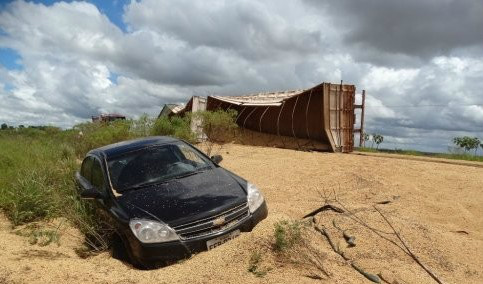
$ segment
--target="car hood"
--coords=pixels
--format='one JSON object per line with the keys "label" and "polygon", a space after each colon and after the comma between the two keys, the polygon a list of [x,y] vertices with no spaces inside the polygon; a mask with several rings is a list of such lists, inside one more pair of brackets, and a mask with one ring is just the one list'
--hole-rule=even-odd
{"label": "car hood", "polygon": [[139,218],[158,219],[171,226],[176,226],[215,215],[235,206],[246,202],[246,193],[244,189],[235,179],[230,173],[222,168],[215,168],[188,177],[172,180],[166,183],[159,184],[144,188],[123,193],[118,199],[119,204],[124,208],[129,218]]}

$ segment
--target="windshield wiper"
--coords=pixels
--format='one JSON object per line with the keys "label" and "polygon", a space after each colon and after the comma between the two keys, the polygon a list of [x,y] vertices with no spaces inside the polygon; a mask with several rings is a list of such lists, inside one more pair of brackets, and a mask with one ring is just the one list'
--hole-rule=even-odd
{"label": "windshield wiper", "polygon": [[158,184],[160,182],[150,182],[146,183],[142,183],[131,186],[130,186],[127,188],[122,190],[122,192],[128,191],[141,189],[142,188],[154,185],[154,184]]}
{"label": "windshield wiper", "polygon": [[181,179],[190,176],[195,175],[201,173],[205,171],[210,167],[208,166],[206,166],[190,172],[173,177],[173,179]]}
{"label": "windshield wiper", "polygon": [[210,166],[205,166],[193,171],[192,171],[176,176],[163,180],[152,182],[147,182],[141,183],[134,185],[122,190],[121,192],[129,191],[132,190],[136,190],[153,185],[166,183],[175,179],[180,179],[185,178],[189,176],[195,175],[203,172],[210,168]]}

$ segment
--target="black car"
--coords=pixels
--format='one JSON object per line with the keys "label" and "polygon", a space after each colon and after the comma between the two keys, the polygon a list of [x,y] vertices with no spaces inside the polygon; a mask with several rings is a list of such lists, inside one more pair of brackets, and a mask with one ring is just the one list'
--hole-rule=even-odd
{"label": "black car", "polygon": [[197,252],[214,248],[237,236],[242,232],[251,231],[268,213],[266,204],[260,191],[251,183],[218,165],[222,157],[217,155],[210,158],[188,143],[174,138],[160,136],[126,141],[91,150],[84,159],[80,171],[76,175],[81,197],[94,200],[101,214],[112,225],[123,244],[132,263],[141,267],[150,267],[154,264],[185,258]]}

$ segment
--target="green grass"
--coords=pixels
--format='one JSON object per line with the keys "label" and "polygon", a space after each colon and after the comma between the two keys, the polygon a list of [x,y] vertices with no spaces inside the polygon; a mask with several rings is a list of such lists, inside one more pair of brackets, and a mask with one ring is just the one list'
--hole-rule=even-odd
{"label": "green grass", "polygon": [[[28,128],[0,131],[0,209],[8,218],[14,226],[60,217],[66,218],[85,235],[88,246],[98,251],[109,247],[109,238],[113,231],[109,224],[97,216],[91,204],[80,200],[73,175],[80,167],[80,162],[89,150],[120,141],[151,135],[170,135],[193,142],[196,136],[191,132],[189,118],[162,118],[156,120],[143,116],[136,120],[124,120],[107,123],[85,123],[77,125],[72,129],[64,130],[54,127]],[[44,239],[56,239],[50,232],[37,232],[37,237]]]}
{"label": "green grass", "polygon": [[362,147],[358,147],[360,148],[355,148],[356,151],[365,152],[375,153],[380,152],[374,148]]}
{"label": "green grass", "polygon": [[356,148],[356,151],[374,153],[384,153],[397,154],[415,156],[420,156],[436,158],[441,158],[459,160],[483,162],[483,156],[476,156],[472,154],[466,153],[459,154],[449,153],[430,153],[413,150],[404,150],[398,149],[394,150],[386,149],[382,149],[366,148],[362,147],[360,148]]}
{"label": "green grass", "polygon": [[67,150],[69,146],[65,145],[63,135],[49,133],[45,131],[27,129],[24,131],[7,133],[3,131],[0,134],[0,206],[13,224],[17,225],[57,216],[61,213],[66,195],[72,194],[74,185],[72,177],[76,167],[74,155]]}
{"label": "green grass", "polygon": [[[80,166],[78,161],[82,159],[86,152],[93,148],[136,136],[129,132],[130,125],[125,122],[106,125],[88,123],[77,126],[75,130],[62,131],[56,128],[34,129],[24,129],[0,131],[0,208],[12,223],[15,226],[37,221],[60,217],[65,217],[86,235],[86,242],[99,249],[106,248],[108,244],[102,235],[101,225],[94,215],[90,204],[81,201],[78,195],[74,179],[74,174]],[[34,233],[34,240],[40,238],[45,239],[54,238],[52,234],[45,231]],[[78,135],[80,131],[84,132],[82,136]]]}
{"label": "green grass", "polygon": [[483,162],[483,156],[476,156],[468,154],[437,154],[433,157],[441,158],[452,159],[461,160],[472,161]]}
{"label": "green grass", "polygon": [[[86,236],[86,243],[92,248],[99,250],[106,249],[109,245],[108,239],[113,230],[94,214],[95,210],[90,203],[81,201],[77,192],[74,175],[80,166],[80,162],[89,150],[105,145],[124,140],[139,137],[145,134],[139,121],[117,121],[109,124],[93,123],[87,123],[78,125],[71,130],[62,131],[56,128],[38,129],[23,129],[0,131],[0,208],[12,223],[15,226],[37,221],[60,217],[65,217]],[[43,231],[42,238],[49,234]]]}

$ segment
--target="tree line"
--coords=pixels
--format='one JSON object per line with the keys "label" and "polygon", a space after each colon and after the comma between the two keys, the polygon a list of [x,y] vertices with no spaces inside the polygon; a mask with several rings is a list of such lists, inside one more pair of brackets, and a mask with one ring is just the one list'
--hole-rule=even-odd
{"label": "tree line", "polygon": [[[458,148],[464,149],[465,153],[468,153],[474,150],[474,155],[476,156],[478,148],[483,148],[483,144],[480,139],[476,137],[463,136],[461,137],[457,137],[453,138],[453,142]],[[365,147],[367,141],[372,140],[371,148],[374,148],[374,144],[376,144],[376,150],[379,146],[384,140],[383,135],[375,133],[371,134],[363,133],[363,137],[364,147]]]}
{"label": "tree line", "polygon": [[364,146],[365,148],[365,143],[370,140],[372,140],[371,148],[375,147],[374,146],[374,144],[376,144],[376,148],[377,150],[379,146],[384,140],[384,139],[383,135],[375,133],[373,134],[364,133],[362,134],[363,136]]}
{"label": "tree line", "polygon": [[[25,127],[27,126],[22,125],[18,125],[17,128],[11,125],[10,126],[5,123],[2,123],[0,126],[0,130],[9,130],[20,129],[29,128],[34,129],[45,130],[49,128],[53,128],[54,126],[39,125],[37,126],[32,125]],[[55,128],[57,128],[56,126]]]}
{"label": "tree line", "polygon": [[453,138],[453,143],[457,146],[463,149],[464,149],[465,153],[469,152],[474,149],[474,155],[476,156],[478,148],[481,147],[483,150],[483,143],[481,143],[480,139],[476,137],[462,136],[464,137],[457,137]]}

